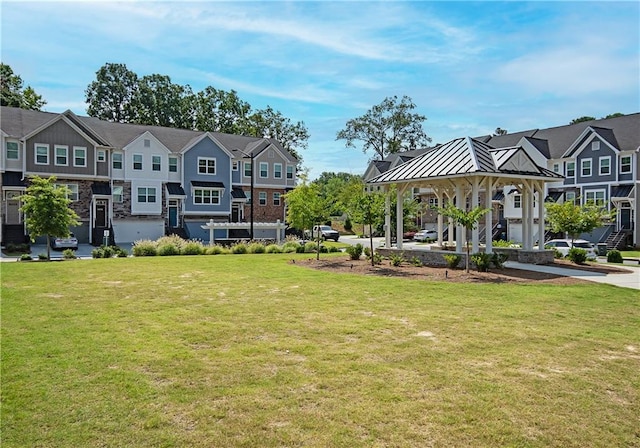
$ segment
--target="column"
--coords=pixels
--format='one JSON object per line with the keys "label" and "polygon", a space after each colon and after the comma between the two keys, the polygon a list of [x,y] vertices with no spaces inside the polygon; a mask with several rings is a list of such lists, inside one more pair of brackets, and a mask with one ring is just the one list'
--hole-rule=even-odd
{"label": "column", "polygon": [[491,178],[487,178],[485,181],[485,207],[489,210],[485,216],[485,253],[492,253],[492,223],[493,219],[492,217],[493,213],[492,202],[492,190],[493,182]]}
{"label": "column", "polygon": [[[477,208],[479,204],[479,179],[475,176],[472,181],[471,200],[471,206],[472,210]],[[478,221],[472,230],[472,253],[476,253],[479,252],[479,223]]]}

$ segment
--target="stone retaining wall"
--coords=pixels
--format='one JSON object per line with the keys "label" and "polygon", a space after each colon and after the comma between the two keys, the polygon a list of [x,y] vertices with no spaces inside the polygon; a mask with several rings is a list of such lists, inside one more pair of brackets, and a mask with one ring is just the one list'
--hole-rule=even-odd
{"label": "stone retaining wall", "polygon": [[[393,254],[403,254],[405,259],[410,260],[415,257],[419,259],[423,264],[431,266],[446,266],[446,262],[443,256],[447,254],[459,254],[462,258],[459,266],[464,266],[466,262],[466,253],[458,253],[453,251],[441,250],[404,249],[400,250],[393,248],[379,248],[375,250],[383,256],[387,257]],[[509,254],[508,261],[513,261],[530,264],[546,264],[553,263],[554,259],[554,252],[551,250],[545,250],[541,251],[537,250],[527,251],[522,249],[510,248],[493,248],[493,252]],[[469,265],[475,268],[475,264],[471,261]]]}

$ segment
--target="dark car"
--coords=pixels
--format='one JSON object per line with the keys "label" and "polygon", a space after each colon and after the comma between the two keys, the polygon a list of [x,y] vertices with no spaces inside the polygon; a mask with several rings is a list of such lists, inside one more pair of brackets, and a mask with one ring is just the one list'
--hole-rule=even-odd
{"label": "dark car", "polygon": [[56,250],[69,249],[78,250],[78,241],[74,234],[70,233],[69,237],[57,237],[51,238],[51,247]]}

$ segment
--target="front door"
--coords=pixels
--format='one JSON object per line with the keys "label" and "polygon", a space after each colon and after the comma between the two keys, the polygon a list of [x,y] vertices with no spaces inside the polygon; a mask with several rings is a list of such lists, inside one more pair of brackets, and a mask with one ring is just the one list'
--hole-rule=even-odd
{"label": "front door", "polygon": [[9,225],[19,224],[21,223],[20,216],[20,193],[15,191],[6,191],[6,212],[5,223]]}
{"label": "front door", "polygon": [[620,209],[620,230],[629,230],[632,228],[631,223],[632,219],[631,218],[631,209],[629,203],[624,203]]}
{"label": "front door", "polygon": [[170,200],[169,203],[169,226],[172,227],[178,227],[178,201],[176,200]]}
{"label": "front door", "polygon": [[108,227],[107,215],[108,216],[107,212],[108,200],[96,200],[96,208],[95,227]]}
{"label": "front door", "polygon": [[232,209],[231,222],[240,222],[240,205],[236,204],[232,204]]}

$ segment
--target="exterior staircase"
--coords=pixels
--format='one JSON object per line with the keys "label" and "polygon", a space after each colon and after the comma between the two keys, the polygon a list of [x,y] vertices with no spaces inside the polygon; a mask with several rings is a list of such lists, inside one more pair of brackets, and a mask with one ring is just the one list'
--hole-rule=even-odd
{"label": "exterior staircase", "polygon": [[109,229],[109,239],[108,244],[111,246],[115,246],[115,237],[113,227],[109,226],[110,227],[96,227],[92,228],[92,246],[102,246],[104,241],[104,231]]}
{"label": "exterior staircase", "polygon": [[175,235],[183,239],[187,240],[189,239],[189,235],[187,231],[184,227],[165,227],[165,235],[169,236],[170,235]]}
{"label": "exterior staircase", "polygon": [[607,250],[611,250],[615,249],[620,250],[624,249],[626,245],[627,238],[630,232],[627,230],[621,230],[616,232],[612,232],[607,238],[605,242],[607,246]]}
{"label": "exterior staircase", "polygon": [[21,244],[29,242],[28,236],[25,235],[24,228],[24,224],[6,224],[3,226],[3,230],[2,241],[3,245],[10,244]]}

